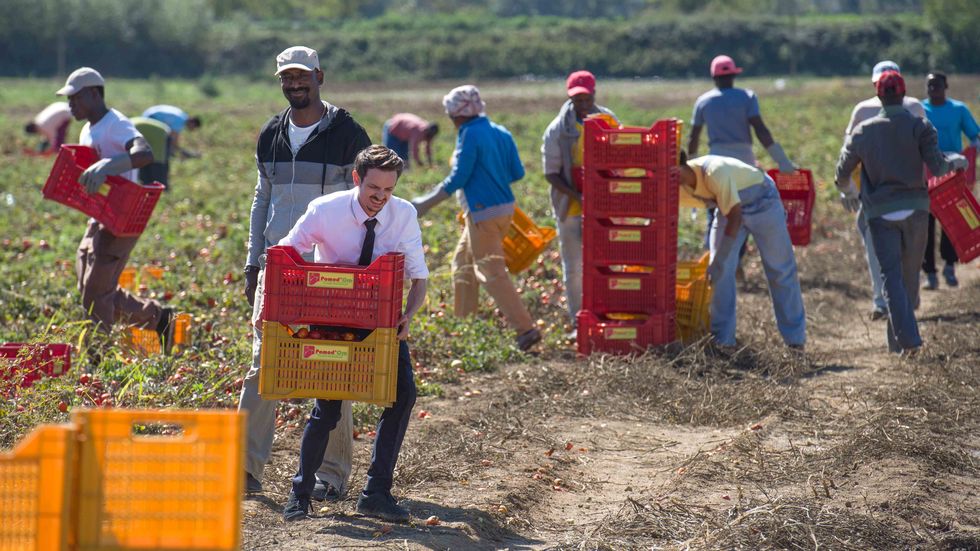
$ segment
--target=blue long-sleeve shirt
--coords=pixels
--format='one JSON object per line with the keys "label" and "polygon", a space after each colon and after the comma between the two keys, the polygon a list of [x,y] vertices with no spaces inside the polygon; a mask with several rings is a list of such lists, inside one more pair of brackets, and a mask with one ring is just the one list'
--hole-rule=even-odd
{"label": "blue long-sleeve shirt", "polygon": [[512,183],[524,177],[525,171],[512,136],[506,128],[492,122],[483,115],[461,125],[458,132],[455,155],[455,162],[451,172],[440,185],[447,195],[462,191],[461,204],[475,223],[512,212],[515,199],[510,187]]}
{"label": "blue long-sleeve shirt", "polygon": [[928,100],[923,103],[924,108],[928,119],[937,130],[939,147],[944,152],[958,153],[963,149],[962,138],[961,134],[966,136],[971,141],[976,140],[980,134],[980,128],[974,119],[967,106],[962,102],[948,98],[942,105],[934,105]]}

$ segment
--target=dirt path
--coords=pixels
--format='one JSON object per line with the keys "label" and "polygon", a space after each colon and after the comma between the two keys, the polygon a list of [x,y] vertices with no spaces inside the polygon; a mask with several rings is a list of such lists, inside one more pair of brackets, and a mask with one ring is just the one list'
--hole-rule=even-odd
{"label": "dirt path", "polygon": [[[962,289],[923,293],[920,317],[928,348],[916,361],[904,362],[884,352],[884,323],[867,321],[866,277],[855,236],[842,231],[799,253],[809,320],[809,343],[805,360],[787,353],[775,335],[769,302],[757,260],[750,260],[740,303],[739,338],[747,347],[733,357],[716,357],[699,345],[627,361],[611,358],[576,360],[567,352],[547,352],[535,361],[446,385],[443,398],[421,398],[415,409],[433,413],[428,419],[413,419],[399,465],[395,493],[415,516],[411,525],[393,525],[353,515],[353,498],[325,508],[317,519],[284,525],[280,513],[296,461],[298,431],[281,433],[266,478],[267,494],[245,500],[244,549],[302,549],[336,548],[437,549],[809,548],[852,549],[885,548],[975,549],[980,545],[980,401],[977,397],[980,275],[976,265],[960,267]],[[370,450],[370,440],[356,442],[353,486],[362,484]],[[424,520],[434,514],[440,525],[426,526]]]}

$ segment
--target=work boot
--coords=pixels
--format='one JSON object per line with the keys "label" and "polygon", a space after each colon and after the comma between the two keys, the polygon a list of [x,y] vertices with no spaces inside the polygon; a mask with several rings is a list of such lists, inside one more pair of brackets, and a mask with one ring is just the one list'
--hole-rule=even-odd
{"label": "work boot", "polygon": [[958,281],[955,272],[955,266],[952,264],[946,264],[943,270],[943,274],[947,287],[954,288],[958,287]]}
{"label": "work boot", "polygon": [[311,509],[310,496],[297,496],[295,492],[291,492],[283,511],[284,520],[289,521],[293,521],[305,519],[309,517],[309,513]]}
{"label": "work boot", "polygon": [[317,479],[314,489],[311,495],[312,499],[319,501],[340,501],[342,498],[342,494],[338,488],[328,482]]}
{"label": "work boot", "polygon": [[527,351],[542,340],[542,336],[540,332],[537,328],[533,328],[517,336],[516,341],[518,348],[523,352]]}
{"label": "work boot", "polygon": [[362,492],[358,500],[356,508],[357,512],[363,515],[374,517],[391,522],[407,522],[410,518],[410,514],[408,510],[403,507],[399,506],[393,496],[388,492],[377,492],[370,494],[365,494]]}
{"label": "work boot", "polygon": [[257,479],[250,473],[246,472],[245,475],[245,490],[246,494],[255,494],[264,492],[261,482]]}

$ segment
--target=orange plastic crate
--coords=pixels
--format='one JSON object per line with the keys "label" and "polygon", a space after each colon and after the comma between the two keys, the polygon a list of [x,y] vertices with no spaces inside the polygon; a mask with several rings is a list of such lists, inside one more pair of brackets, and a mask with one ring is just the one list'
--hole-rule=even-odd
{"label": "orange plastic crate", "polygon": [[941,177],[930,181],[929,195],[930,199],[930,210],[939,222],[954,246],[960,262],[967,263],[980,256],[980,206],[972,191],[972,186],[967,184],[967,174],[963,171],[956,171]]}
{"label": "orange plastic crate", "polygon": [[395,402],[397,387],[398,347],[397,328],[377,328],[361,341],[353,341],[294,338],[288,327],[276,322],[265,321],[263,325],[259,393],[264,399],[313,398],[332,400],[351,400],[389,406]]}
{"label": "orange plastic crate", "polygon": [[143,232],[164,188],[162,184],[155,182],[145,186],[118,176],[109,176],[98,193],[88,194],[77,180],[83,171],[100,158],[93,148],[77,145],[62,145],[43,190],[43,197],[76,209],[98,220],[115,236],[138,236]]}
{"label": "orange plastic crate", "polygon": [[710,331],[710,306],[712,291],[706,275],[710,254],[706,253],[697,261],[679,261],[677,267],[676,292],[676,329],[677,337],[684,341],[695,340]]}
{"label": "orange plastic crate", "polygon": [[0,550],[59,551],[69,549],[74,509],[75,464],[77,451],[74,427],[70,425],[44,425],[37,427],[20,442],[12,452],[0,454]]}
{"label": "orange plastic crate", "polygon": [[79,434],[77,550],[82,551],[160,550],[237,550],[240,546],[241,501],[243,494],[245,416],[234,411],[162,411],[83,410],[72,413]]}
{"label": "orange plastic crate", "polygon": [[[155,330],[135,327],[127,327],[124,334],[125,344],[130,350],[146,355],[161,354],[162,350],[159,336]],[[191,331],[192,325],[192,319],[190,315],[185,313],[180,313],[175,316],[174,323],[174,336],[173,351],[178,351],[191,345],[192,341]]]}
{"label": "orange plastic crate", "polygon": [[[137,271],[135,267],[126,266],[120,275],[118,282],[118,286],[124,289],[130,290],[134,290],[137,277]],[[144,266],[139,271],[139,276],[140,282],[145,284],[150,279],[161,280],[165,272],[164,268],[156,266]]]}
{"label": "orange plastic crate", "polygon": [[503,248],[505,255],[505,260],[508,270],[512,274],[517,274],[529,268],[556,236],[556,232],[553,228],[539,227],[520,209],[515,207],[509,230],[503,241]]}
{"label": "orange plastic crate", "polygon": [[802,168],[793,173],[782,173],[777,169],[768,170],[768,175],[774,180],[786,213],[787,226],[792,244],[796,246],[806,246],[810,243],[812,220],[812,212],[815,201],[815,189],[811,171]]}

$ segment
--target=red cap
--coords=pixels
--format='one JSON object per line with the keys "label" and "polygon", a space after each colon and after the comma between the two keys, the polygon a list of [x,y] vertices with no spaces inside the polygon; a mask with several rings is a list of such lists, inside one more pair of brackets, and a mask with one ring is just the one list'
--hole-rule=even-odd
{"label": "red cap", "polygon": [[719,55],[712,60],[710,67],[710,72],[712,77],[740,74],[743,70],[741,68],[737,67],[733,59],[726,55]]}
{"label": "red cap", "polygon": [[889,70],[882,73],[875,84],[877,93],[878,96],[882,96],[891,88],[893,94],[905,94],[905,83],[903,78],[899,72]]}
{"label": "red cap", "polygon": [[591,72],[585,70],[581,70],[572,73],[568,76],[566,85],[569,98],[579,94],[586,94],[595,95],[596,78]]}

